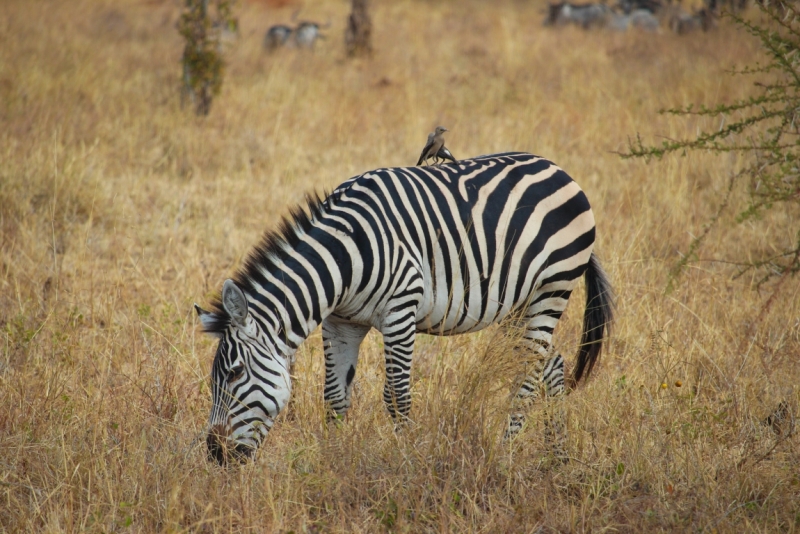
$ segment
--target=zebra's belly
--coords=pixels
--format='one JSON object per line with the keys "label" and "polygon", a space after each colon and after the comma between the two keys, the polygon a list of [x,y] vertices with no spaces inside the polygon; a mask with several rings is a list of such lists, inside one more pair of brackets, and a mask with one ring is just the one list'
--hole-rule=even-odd
{"label": "zebra's belly", "polygon": [[461,287],[444,294],[437,294],[433,291],[426,293],[417,316],[417,332],[435,335],[452,335],[471,332],[476,332],[500,321],[519,305],[515,303],[502,303],[495,299],[481,298],[480,289],[473,293]]}
{"label": "zebra's belly", "polygon": [[503,317],[499,317],[495,320],[468,320],[460,323],[457,321],[447,321],[434,325],[423,323],[417,323],[417,333],[423,333],[432,335],[447,336],[480,331],[485,328],[500,321]]}

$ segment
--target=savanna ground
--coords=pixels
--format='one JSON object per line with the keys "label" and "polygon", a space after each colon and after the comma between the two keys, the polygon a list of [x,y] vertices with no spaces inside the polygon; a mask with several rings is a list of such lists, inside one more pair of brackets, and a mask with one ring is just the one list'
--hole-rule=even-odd
{"label": "savanna ground", "polygon": [[[659,107],[727,101],[750,94],[753,79],[728,77],[724,70],[760,59],[756,41],[725,22],[713,33],[685,36],[542,29],[541,2],[374,2],[375,52],[371,59],[345,61],[342,37],[348,2],[308,2],[299,16],[333,23],[314,54],[288,49],[269,57],[260,49],[264,28],[289,21],[297,7],[240,1],[241,40],[228,52],[230,64],[222,93],[205,120],[180,107],[178,80],[182,45],[175,29],[180,1],[4,1],[0,14],[0,529],[6,531],[502,532],[597,531],[799,531],[800,525],[800,455],[795,434],[761,424],[782,400],[797,414],[800,346],[800,283],[785,279],[771,305],[764,307],[774,285],[757,290],[729,264],[695,262],[673,292],[665,294],[669,270],[718,204],[738,157],[691,154],[649,164],[620,160],[628,135],[684,137],[712,124],[658,116]],[[293,401],[253,463],[228,470],[207,462],[201,439],[210,405],[208,378],[215,342],[200,333],[191,303],[205,304],[261,235],[309,190],[329,189],[353,175],[378,167],[414,164],[427,134],[437,123],[449,127],[448,145],[458,158],[521,149],[552,158],[578,181],[593,204],[598,226],[597,249],[617,291],[617,318],[611,343],[588,384],[568,396],[569,464],[554,464],[544,452],[537,413],[522,437],[508,444],[500,439],[510,385],[519,369],[494,330],[451,338],[419,337],[414,373],[412,424],[397,434],[382,404],[381,338],[371,333],[362,349],[353,410],[337,429],[324,424],[322,352],[318,332],[299,350]],[[786,212],[737,226],[729,209],[702,249],[701,258],[747,259],[790,243]],[[570,361],[579,339],[584,295],[576,294],[555,338]]]}

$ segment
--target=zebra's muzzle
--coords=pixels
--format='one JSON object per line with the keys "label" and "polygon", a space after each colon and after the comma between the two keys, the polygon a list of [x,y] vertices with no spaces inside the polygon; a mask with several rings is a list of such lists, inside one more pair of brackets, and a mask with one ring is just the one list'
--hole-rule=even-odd
{"label": "zebra's muzzle", "polygon": [[256,449],[241,443],[237,443],[229,439],[230,430],[222,425],[215,425],[210,431],[207,437],[207,448],[209,461],[214,460],[220,465],[226,465],[230,461],[246,462],[253,454]]}

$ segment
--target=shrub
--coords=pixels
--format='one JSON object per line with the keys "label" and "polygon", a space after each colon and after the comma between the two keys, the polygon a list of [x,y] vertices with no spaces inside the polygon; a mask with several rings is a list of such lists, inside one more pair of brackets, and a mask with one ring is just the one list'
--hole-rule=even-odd
{"label": "shrub", "polygon": [[[660,158],[667,154],[697,150],[719,153],[736,152],[746,155],[746,163],[740,171],[733,175],[717,210],[670,273],[669,290],[687,265],[697,259],[697,252],[708,233],[718,222],[721,214],[728,208],[734,187],[738,181],[746,181],[747,201],[739,207],[736,219],[739,223],[763,216],[766,212],[780,210],[797,215],[800,207],[800,21],[794,4],[768,1],[756,5],[764,16],[758,22],[733,13],[725,14],[737,24],[759,40],[767,56],[767,62],[732,72],[734,76],[753,75],[757,78],[755,96],[727,104],[667,109],[659,113],[683,116],[721,117],[722,124],[717,130],[700,132],[694,139],[664,141],[660,146],[647,146],[639,136],[629,142],[628,151],[620,155],[624,158]],[[793,237],[791,244],[771,255],[757,257],[750,261],[730,261],[739,267],[739,275],[756,270],[758,285],[776,277],[781,281],[800,271],[800,217],[791,216],[784,219],[789,227],[784,230]]]}

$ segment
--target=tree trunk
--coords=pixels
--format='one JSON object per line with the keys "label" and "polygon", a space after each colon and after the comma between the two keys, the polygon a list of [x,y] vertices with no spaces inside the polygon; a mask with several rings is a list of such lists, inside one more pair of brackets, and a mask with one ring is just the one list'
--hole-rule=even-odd
{"label": "tree trunk", "polygon": [[352,0],[352,9],[348,19],[348,24],[345,36],[345,43],[348,56],[367,55],[372,51],[371,41],[372,27],[372,23],[367,11],[367,0]]}

